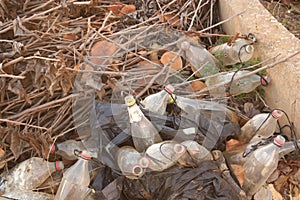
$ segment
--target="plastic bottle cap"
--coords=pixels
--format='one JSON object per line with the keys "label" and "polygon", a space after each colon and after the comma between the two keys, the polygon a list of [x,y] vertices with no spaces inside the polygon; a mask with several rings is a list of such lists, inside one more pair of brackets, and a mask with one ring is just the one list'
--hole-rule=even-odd
{"label": "plastic bottle cap", "polygon": [[144,156],[145,157],[142,157],[139,161],[140,166],[143,168],[148,168],[150,165],[150,159],[148,157]]}
{"label": "plastic bottle cap", "polygon": [[182,154],[186,152],[186,150],[185,146],[184,146],[181,144],[175,144],[174,149],[174,151],[178,154]]}
{"label": "plastic bottle cap", "polygon": [[64,170],[64,166],[63,162],[59,161],[56,161],[55,163],[55,167],[58,172],[62,170],[63,168]]}
{"label": "plastic bottle cap", "polygon": [[189,49],[190,47],[190,43],[187,41],[183,41],[181,44],[181,49],[185,51]]}
{"label": "plastic bottle cap", "polygon": [[141,166],[139,165],[134,165],[132,168],[132,174],[136,176],[140,176],[143,172],[143,170]]}
{"label": "plastic bottle cap", "polygon": [[262,75],[261,81],[261,85],[266,86],[268,85],[269,79],[267,75]]}
{"label": "plastic bottle cap", "polygon": [[248,54],[249,54],[253,53],[254,49],[253,45],[247,45],[245,49]]}
{"label": "plastic bottle cap", "polygon": [[283,136],[279,135],[277,135],[275,139],[274,137],[274,144],[275,144],[280,147],[282,147],[283,146],[285,142],[285,138]]}
{"label": "plastic bottle cap", "polygon": [[125,100],[125,104],[129,107],[135,104],[136,102],[136,101],[132,95],[128,95],[124,98]]}
{"label": "plastic bottle cap", "polygon": [[51,150],[50,151],[51,153],[55,153],[56,147],[55,149],[55,145],[54,142],[51,146]]}
{"label": "plastic bottle cap", "polygon": [[166,85],[164,89],[170,94],[173,94],[174,90],[175,90],[173,86],[171,85],[167,85],[167,87]]}
{"label": "plastic bottle cap", "polygon": [[175,94],[171,94],[171,98],[172,97],[169,101],[169,103],[174,103],[174,99],[176,99],[176,95]]}
{"label": "plastic bottle cap", "polygon": [[89,160],[91,159],[91,156],[89,152],[87,151],[82,151],[79,156],[84,159]]}
{"label": "plastic bottle cap", "polygon": [[274,118],[277,119],[281,118],[283,114],[283,112],[279,110],[276,109],[271,112],[273,113],[271,113]]}

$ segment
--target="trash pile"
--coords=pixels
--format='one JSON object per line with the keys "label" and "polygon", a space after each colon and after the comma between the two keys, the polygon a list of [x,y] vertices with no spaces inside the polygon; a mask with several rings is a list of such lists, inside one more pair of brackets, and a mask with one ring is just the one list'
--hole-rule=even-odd
{"label": "trash pile", "polygon": [[[0,190],[3,198],[14,199],[223,199],[271,199],[277,189],[282,195],[299,196],[299,145],[293,125],[282,109],[269,109],[263,100],[263,89],[271,80],[266,74],[264,64],[271,61],[258,62],[253,59],[256,39],[253,34],[220,35],[221,28],[213,25],[218,17],[216,13],[216,1],[136,1],[132,2],[60,1],[22,2],[23,8],[11,13],[5,11],[17,5],[10,1],[4,9],[6,20],[0,33],[7,49],[0,54],[4,58],[0,76],[0,131],[2,139],[0,154],[2,168]],[[283,126],[279,122],[279,118],[287,118],[288,124]],[[38,15],[32,15],[34,11],[40,11]],[[289,134],[283,134],[285,128]]]}

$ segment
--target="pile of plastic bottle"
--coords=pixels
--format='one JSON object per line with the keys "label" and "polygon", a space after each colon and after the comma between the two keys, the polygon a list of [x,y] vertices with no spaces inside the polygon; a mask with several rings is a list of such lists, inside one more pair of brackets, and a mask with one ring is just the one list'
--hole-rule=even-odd
{"label": "pile of plastic bottle", "polygon": [[[181,142],[174,140],[162,140],[158,130],[141,110],[140,106],[149,111],[161,115],[165,115],[168,104],[176,104],[181,110],[183,116],[195,120],[199,114],[199,110],[220,110],[229,115],[232,111],[227,109],[225,105],[214,102],[196,99],[192,99],[177,95],[175,89],[172,85],[167,85],[160,92],[149,95],[138,104],[133,95],[128,95],[124,98],[124,102],[127,106],[130,125],[130,131],[134,146],[123,146],[116,152],[115,157],[119,168],[124,176],[131,179],[138,179],[144,175],[146,171],[162,171],[176,164],[186,167],[197,167],[204,161],[213,159],[211,151],[192,139]],[[246,143],[238,149],[223,153],[230,164],[243,164],[245,173],[245,180],[242,187],[247,196],[251,197],[260,190],[268,178],[277,167],[278,162],[281,157],[295,150],[297,143],[291,142],[285,142],[285,138],[281,135],[273,136],[276,131],[278,121],[283,115],[282,110],[276,109],[271,112],[258,114],[248,121],[242,128],[238,139]],[[203,47],[188,40],[182,40],[178,45],[189,62],[202,77],[207,77],[205,82],[207,86],[213,86],[232,79],[234,72],[220,73],[214,54],[218,56],[224,66],[247,61],[253,56],[254,46],[245,39],[239,39],[234,43],[230,45],[228,43],[214,47],[208,51]],[[43,199],[53,199],[52,195],[33,191],[39,186],[53,173],[61,170],[65,167],[62,162],[48,162],[35,156],[19,164],[7,173],[3,174],[0,188],[4,196],[12,198],[16,196],[20,198]],[[88,199],[91,192],[89,185],[91,180],[88,168],[88,163],[92,156],[85,148],[81,141],[68,140],[51,147],[51,152],[60,155],[65,159],[78,161],[63,173],[63,177],[55,196],[56,200],[73,199]],[[238,80],[231,83],[230,94],[235,95],[250,92],[266,81],[259,76],[255,74]],[[219,96],[225,94],[224,87],[215,87],[209,91],[212,96]],[[236,79],[250,72],[242,70],[235,74]]]}

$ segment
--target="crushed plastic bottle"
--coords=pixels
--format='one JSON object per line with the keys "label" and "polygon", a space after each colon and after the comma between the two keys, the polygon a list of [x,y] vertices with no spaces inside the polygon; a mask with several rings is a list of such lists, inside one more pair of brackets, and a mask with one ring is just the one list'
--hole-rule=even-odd
{"label": "crushed plastic bottle", "polygon": [[198,167],[201,163],[202,161],[207,160],[213,160],[213,158],[210,152],[204,147],[195,141],[191,140],[187,140],[181,143],[186,148],[186,152],[178,159],[178,163],[186,167]]}
{"label": "crushed plastic bottle", "polygon": [[0,187],[2,192],[6,193],[7,192],[12,191],[16,189],[27,190],[32,190],[36,188],[42,184],[51,174],[64,168],[62,161],[50,162],[45,161],[43,158],[35,157],[26,160],[20,163],[7,173],[3,174],[1,178],[2,179],[2,183]]}
{"label": "crushed plastic bottle", "polygon": [[[230,94],[234,96],[244,93],[248,93],[252,91],[257,87],[260,85],[264,85],[264,86],[268,84],[268,80],[266,76],[261,77],[255,74],[238,80],[233,80],[233,81],[230,87]],[[227,73],[218,75],[210,77],[206,79],[205,83],[208,87],[212,87],[223,82],[226,82],[231,81],[232,77],[233,76],[235,72],[229,72]],[[222,85],[222,86],[215,88],[210,89],[209,91],[211,96],[217,97],[224,96],[226,93],[226,86]],[[249,73],[249,71],[244,70],[242,71],[238,71],[234,77],[234,79],[235,79],[241,76]]]}
{"label": "crushed plastic bottle", "polygon": [[171,98],[170,94],[173,94],[174,90],[174,87],[171,85],[166,85],[163,90],[157,93],[148,96],[141,102],[143,106],[144,104],[145,109],[146,109],[152,112],[157,113],[161,115],[164,115],[166,110],[167,104],[168,102]]}
{"label": "crushed plastic bottle", "polygon": [[278,135],[273,142],[254,151],[246,161],[244,165],[245,180],[242,187],[243,189],[249,197],[253,196],[265,183],[269,177],[277,167],[279,159],[279,153],[280,147],[284,146],[285,140],[284,136]]}
{"label": "crushed plastic bottle", "polygon": [[233,65],[237,63],[249,61],[252,57],[254,52],[254,46],[251,44],[245,39],[237,39],[235,42],[230,45],[229,43],[224,43],[224,44],[213,47],[209,50],[215,57],[219,59],[224,66]]}
{"label": "crushed plastic bottle", "polygon": [[281,118],[283,114],[283,112],[279,110],[275,109],[270,113],[264,113],[258,114],[256,115],[247,122],[241,129],[241,133],[238,138],[240,141],[249,142],[254,136],[258,139],[252,140],[252,143],[256,141],[258,141],[263,138],[267,138],[271,136],[272,136],[276,129],[277,125],[277,120]]}
{"label": "crushed plastic bottle", "polygon": [[137,151],[141,152],[145,150],[151,145],[155,143],[161,142],[162,140],[157,130],[153,125],[144,115],[137,104],[133,96],[129,95],[125,97],[125,102],[128,107],[128,111],[130,120],[130,129],[134,145]]}
{"label": "crushed plastic bottle", "polygon": [[217,60],[202,46],[194,42],[189,40],[188,38],[184,38],[180,43],[179,41],[177,45],[182,51],[183,49],[185,59],[187,59],[194,68],[194,69],[200,73],[201,77],[203,77],[215,74],[219,72],[219,69],[216,64]]}
{"label": "crushed plastic bottle", "polygon": [[90,177],[88,169],[88,163],[91,158],[88,151],[82,151],[79,155],[78,161],[66,171],[63,175],[63,177],[55,197],[55,200],[60,200],[79,199],[83,199],[88,195],[91,190],[88,187],[90,183]]}
{"label": "crushed plastic bottle", "polygon": [[[86,146],[81,142],[83,141],[70,140],[66,140],[66,141],[56,144],[52,144],[51,147],[51,153],[55,153],[61,156],[66,159],[71,160],[76,160],[79,158],[74,153],[75,150],[82,151],[86,149],[89,151],[91,156],[93,157],[97,157],[97,153],[98,149],[99,148],[93,147],[90,145],[86,145]],[[85,144],[89,144],[89,141],[86,141]]]}
{"label": "crushed plastic bottle", "polygon": [[132,179],[136,179],[142,176],[145,172],[144,168],[147,168],[150,164],[150,160],[142,155],[132,147],[128,146],[122,146],[117,152],[116,156],[118,165],[123,174],[124,175],[128,178]]}
{"label": "crushed plastic bottle", "polygon": [[[26,200],[53,200],[53,195],[47,194],[47,193],[31,191],[32,190],[19,190],[17,189],[12,191],[4,194],[2,197],[5,197],[6,200],[9,199]],[[2,199],[0,196],[0,200],[2,200]]]}
{"label": "crushed plastic bottle", "polygon": [[272,197],[272,193],[269,188],[265,185],[263,186],[262,186],[256,194],[255,194],[253,199],[256,200],[270,200],[274,199]]}
{"label": "crushed plastic bottle", "polygon": [[146,150],[145,155],[150,159],[150,163],[149,168],[154,171],[161,171],[170,167],[174,165],[178,160],[186,151],[185,147],[183,145],[171,140],[169,141],[164,141],[160,143],[157,143],[152,145]]}

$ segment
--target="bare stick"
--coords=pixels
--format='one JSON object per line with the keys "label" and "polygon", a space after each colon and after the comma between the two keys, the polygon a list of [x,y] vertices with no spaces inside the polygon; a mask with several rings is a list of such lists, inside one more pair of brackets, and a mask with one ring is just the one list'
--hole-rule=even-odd
{"label": "bare stick", "polygon": [[0,74],[0,77],[11,78],[19,79],[23,79],[26,77],[24,76],[19,76],[8,74]]}
{"label": "bare stick", "polygon": [[50,129],[43,127],[37,126],[29,124],[16,121],[14,121],[6,119],[0,119],[1,122],[11,123],[17,125],[22,125],[30,127],[44,130],[48,131]]}

